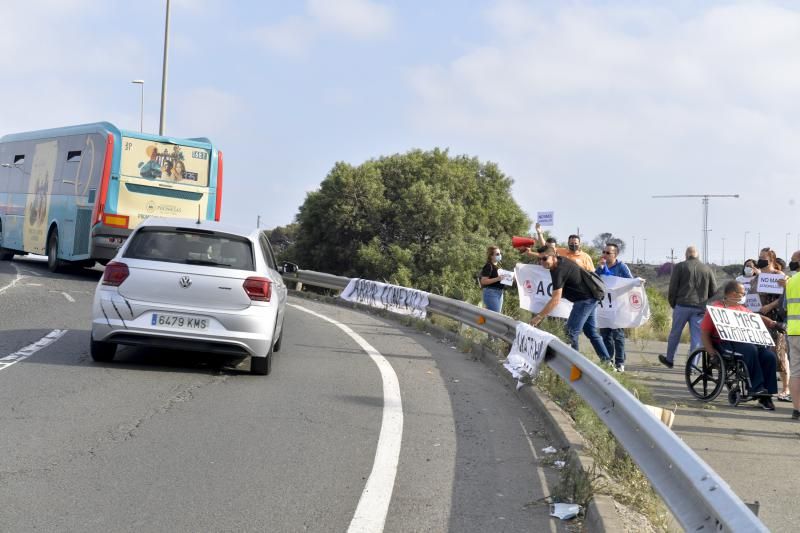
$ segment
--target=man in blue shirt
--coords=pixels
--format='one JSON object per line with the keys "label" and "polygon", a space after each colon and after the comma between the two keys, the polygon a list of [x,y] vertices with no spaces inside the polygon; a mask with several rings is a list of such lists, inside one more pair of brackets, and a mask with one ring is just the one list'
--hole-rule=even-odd
{"label": "man in blue shirt", "polygon": [[[617,259],[619,250],[617,245],[613,243],[606,243],[598,266],[595,271],[599,275],[615,276],[625,278],[631,278],[633,277],[627,265]],[[624,372],[625,352],[625,332],[623,328],[600,328],[600,333],[604,343],[610,356],[614,357],[614,361],[615,369],[619,372]]]}

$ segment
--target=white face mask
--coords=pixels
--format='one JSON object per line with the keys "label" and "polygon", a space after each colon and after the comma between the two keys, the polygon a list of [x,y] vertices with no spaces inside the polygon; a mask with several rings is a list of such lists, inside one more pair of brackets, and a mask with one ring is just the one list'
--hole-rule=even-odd
{"label": "white face mask", "polygon": [[745,305],[746,301],[746,296],[747,295],[741,297],[741,299],[737,302],[741,305]]}
{"label": "white face mask", "polygon": [[494,255],[495,261],[500,262],[502,259],[502,254],[498,253]]}
{"label": "white face mask", "polygon": [[753,274],[753,268],[748,266],[746,267],[744,267],[743,272],[744,272],[744,276],[749,277],[751,277]]}

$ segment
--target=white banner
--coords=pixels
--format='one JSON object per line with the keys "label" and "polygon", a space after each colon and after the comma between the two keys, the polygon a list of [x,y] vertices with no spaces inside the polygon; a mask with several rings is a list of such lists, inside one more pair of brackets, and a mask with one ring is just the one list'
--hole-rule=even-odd
{"label": "white banner", "polygon": [[[597,326],[603,328],[631,328],[640,326],[649,320],[650,311],[643,280],[636,278],[624,278],[601,275],[607,289],[606,297],[598,303],[597,316]],[[515,268],[520,303],[520,307],[535,313],[541,311],[552,295],[552,283],[550,271],[538,265],[528,264],[517,264]],[[568,318],[572,308],[572,303],[562,297],[561,301],[550,314],[551,317]]]}
{"label": "white banner", "polygon": [[508,369],[514,378],[519,379],[524,377],[523,372],[528,374],[533,379],[538,373],[546,352],[547,347],[550,341],[557,338],[551,334],[524,323],[518,321],[515,338],[504,366]]}
{"label": "white banner", "polygon": [[769,346],[774,346],[774,342],[760,315],[755,313],[714,306],[705,306],[719,335],[722,340]]}
{"label": "white banner", "polygon": [[367,280],[354,278],[350,280],[347,286],[340,295],[342,299],[386,310],[400,314],[409,315],[419,318],[424,318],[429,301],[428,293],[414,289]]}

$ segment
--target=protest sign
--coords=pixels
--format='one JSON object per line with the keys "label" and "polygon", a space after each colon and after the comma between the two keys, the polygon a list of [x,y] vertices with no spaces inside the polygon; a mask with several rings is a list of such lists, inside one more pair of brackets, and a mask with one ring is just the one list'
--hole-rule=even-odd
{"label": "protest sign", "polygon": [[537,223],[543,226],[554,226],[554,211],[548,211],[546,212],[537,212]]}
{"label": "protest sign", "polygon": [[409,315],[419,318],[424,318],[429,301],[428,293],[414,289],[355,278],[350,280],[347,286],[340,295],[342,299],[386,310],[400,314]]}
{"label": "protest sign", "polygon": [[504,366],[517,379],[524,378],[526,374],[531,377],[535,377],[538,373],[549,343],[556,336],[524,323],[518,321],[515,338]]}
{"label": "protest sign", "polygon": [[[604,300],[598,303],[597,314],[597,326],[604,328],[628,328],[637,327],[647,322],[650,316],[650,310],[644,286],[643,280],[636,278],[625,278],[601,275],[607,290]],[[515,269],[520,303],[520,307],[535,313],[540,311],[547,303],[552,295],[552,279],[549,270],[537,265],[529,264],[517,264]],[[572,309],[572,303],[563,298],[549,316],[567,319]]]}
{"label": "protest sign", "polygon": [[498,269],[498,274],[501,278],[500,283],[508,286],[512,285],[514,280],[514,271],[511,271],[502,269]]}
{"label": "protest sign", "polygon": [[705,306],[719,335],[721,340],[769,346],[774,346],[773,340],[760,315],[755,313],[716,306]]}
{"label": "protest sign", "polygon": [[750,310],[754,312],[758,312],[762,306],[760,298],[758,294],[752,293],[746,295],[745,306]]}
{"label": "protest sign", "polygon": [[782,294],[784,289],[777,282],[780,280],[785,279],[785,275],[781,273],[762,273],[758,275],[757,292],[764,294]]}

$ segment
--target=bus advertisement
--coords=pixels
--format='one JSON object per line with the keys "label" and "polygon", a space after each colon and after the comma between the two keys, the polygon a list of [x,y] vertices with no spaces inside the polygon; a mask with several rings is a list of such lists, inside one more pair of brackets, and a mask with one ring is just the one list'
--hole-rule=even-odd
{"label": "bus advertisement", "polygon": [[219,220],[221,212],[223,165],[222,153],[206,138],[183,139],[122,130],[107,122],[5,135],[0,140],[0,260],[10,260],[14,255],[39,254],[47,256],[49,269],[53,271],[66,264],[90,266],[96,262],[107,263],[135,227],[144,219],[151,216]]}

